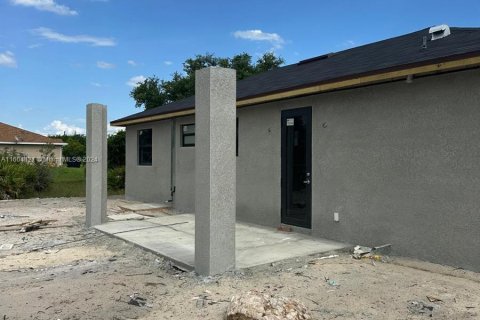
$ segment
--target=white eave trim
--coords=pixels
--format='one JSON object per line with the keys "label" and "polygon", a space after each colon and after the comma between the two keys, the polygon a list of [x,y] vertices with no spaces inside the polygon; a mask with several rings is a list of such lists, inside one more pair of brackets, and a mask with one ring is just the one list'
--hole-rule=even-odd
{"label": "white eave trim", "polygon": [[4,142],[0,141],[0,145],[4,144],[11,145],[47,145],[49,144],[57,146],[65,146],[69,144],[67,143],[54,143],[36,142]]}

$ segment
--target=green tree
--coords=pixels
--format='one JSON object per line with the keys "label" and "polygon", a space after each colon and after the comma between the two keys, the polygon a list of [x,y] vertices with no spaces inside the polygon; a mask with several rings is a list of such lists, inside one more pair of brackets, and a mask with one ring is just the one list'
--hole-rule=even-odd
{"label": "green tree", "polygon": [[62,148],[62,157],[66,158],[66,162],[67,166],[72,167],[77,167],[82,164],[78,160],[86,156],[86,136],[81,134],[76,134],[72,135],[57,135],[50,137],[60,139],[64,142],[68,144]]}
{"label": "green tree", "polygon": [[211,53],[207,53],[204,55],[197,55],[193,58],[188,58],[183,64],[183,70],[188,77],[194,77],[195,71],[207,67],[214,66],[229,67],[229,58],[222,58],[216,57]]}
{"label": "green tree", "polygon": [[146,110],[166,103],[166,98],[160,90],[162,87],[160,80],[155,76],[147,78],[144,82],[141,83],[131,91],[130,96],[134,99],[136,103],[136,107],[140,107],[144,105]]}
{"label": "green tree", "polygon": [[136,87],[131,90],[130,95],[135,101],[135,106],[139,108],[143,106],[146,110],[163,105],[194,95],[195,83],[195,71],[206,67],[215,66],[234,68],[237,72],[237,80],[241,80],[253,75],[267,71],[278,67],[284,63],[284,59],[270,52],[263,54],[254,64],[252,61],[252,56],[246,53],[237,54],[230,58],[225,58],[217,57],[210,53],[193,57],[186,60],[183,64],[183,73],[175,72],[170,80],[161,80],[154,76],[148,78]]}
{"label": "green tree", "polygon": [[110,134],[107,139],[108,159],[107,161],[109,169],[125,166],[125,139],[126,133],[124,129],[113,134]]}
{"label": "green tree", "polygon": [[252,57],[246,53],[242,53],[242,54],[235,55],[232,59],[229,60],[229,67],[235,69],[237,72],[237,80],[241,80],[246,78],[256,73],[256,65],[252,64]]}
{"label": "green tree", "polygon": [[268,52],[258,59],[256,64],[255,67],[255,74],[265,72],[273,69],[278,67],[282,64],[284,63],[284,59],[279,57],[275,56],[275,54],[271,52]]}
{"label": "green tree", "polygon": [[71,158],[76,157],[84,157],[86,154],[86,146],[84,141],[75,139],[66,139],[65,143],[68,143],[68,145],[64,147],[63,152],[63,156]]}
{"label": "green tree", "polygon": [[164,103],[159,105],[153,106],[155,107],[171,102],[179,100],[190,96],[194,94],[194,75],[191,77],[186,77],[176,71],[172,76],[172,79],[169,81],[161,81],[162,85],[158,90],[163,93],[165,97]]}

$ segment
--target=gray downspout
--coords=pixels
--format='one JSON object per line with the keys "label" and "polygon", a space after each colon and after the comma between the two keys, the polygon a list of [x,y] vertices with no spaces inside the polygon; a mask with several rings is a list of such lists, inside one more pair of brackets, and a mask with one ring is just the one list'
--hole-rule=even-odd
{"label": "gray downspout", "polygon": [[171,179],[170,184],[171,198],[167,201],[169,202],[173,202],[174,200],[175,186],[175,176],[176,152],[176,148],[175,144],[176,138],[176,119],[172,117],[171,126]]}

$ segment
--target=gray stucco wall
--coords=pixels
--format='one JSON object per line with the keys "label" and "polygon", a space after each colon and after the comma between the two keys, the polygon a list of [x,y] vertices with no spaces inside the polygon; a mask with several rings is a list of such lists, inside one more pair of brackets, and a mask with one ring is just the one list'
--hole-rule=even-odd
{"label": "gray stucco wall", "polygon": [[176,119],[176,158],[175,181],[176,191],[174,197],[174,204],[176,209],[180,211],[194,213],[195,196],[194,194],[195,186],[195,147],[182,147],[181,142],[181,135],[182,125],[195,123],[195,119],[194,116],[189,116]]}
{"label": "gray stucco wall", "polygon": [[[416,79],[412,83],[398,82],[282,101],[238,109],[239,127],[239,155],[237,159],[237,220],[276,227],[280,222],[281,192],[280,188],[281,158],[280,118],[282,109],[312,106],[313,127],[312,132],[312,235],[361,245],[393,244],[394,253],[480,271],[480,265],[480,160],[480,70],[474,70]],[[194,116],[177,119],[176,176],[175,207],[181,211],[194,212],[194,148],[180,148],[180,125],[194,122]],[[165,172],[147,173],[140,177],[138,171],[129,174],[131,127],[127,131],[127,196],[133,198],[135,188],[141,188],[142,183],[128,181],[153,180],[158,184]],[[333,222],[333,212],[340,213],[340,223]],[[170,157],[169,144],[165,157]],[[169,175],[165,187],[169,188]]]}
{"label": "gray stucco wall", "polygon": [[278,104],[271,104],[258,107],[249,107],[236,110],[239,121],[239,134],[238,139],[239,151],[237,159],[237,219],[243,221],[270,226],[276,226],[280,225],[281,193],[280,187],[281,179],[281,158],[280,111],[282,106]]}
{"label": "gray stucco wall", "polygon": [[[171,132],[172,120],[163,120],[148,123],[130,126],[126,127],[126,184],[125,195],[127,199],[159,203],[170,199],[171,169]],[[191,124],[195,122],[194,116],[190,116],[175,119],[175,147],[174,184],[176,191],[173,198],[176,211],[194,213],[194,187],[195,178],[194,163],[195,147],[182,147],[181,142],[181,129],[183,124]],[[152,166],[142,166],[138,165],[138,147],[137,140],[138,130],[152,128]]]}
{"label": "gray stucco wall", "polygon": [[[255,109],[249,108],[239,109],[237,114],[239,119],[239,155],[237,159],[237,220],[272,226],[280,224],[280,164],[280,120],[276,121],[276,117],[272,117],[272,113],[280,113],[276,104],[262,108]],[[174,198],[175,209],[184,212],[194,212],[194,200],[195,170],[194,165],[195,147],[181,147],[181,125],[195,123],[194,115],[177,119],[176,134],[176,159],[175,180],[176,192]]]}
{"label": "gray stucco wall", "polygon": [[[313,148],[314,152],[313,171],[313,235],[367,245],[392,243],[396,254],[406,255],[441,263],[460,266],[474,270],[480,271],[480,70],[476,70],[414,80],[412,84],[396,83],[324,95],[315,103],[313,110]],[[333,212],[340,212],[340,223],[333,222]]]}
{"label": "gray stucco wall", "polygon": [[[312,235],[325,238],[370,246],[388,243],[393,243],[395,254],[404,255],[479,271],[480,267],[480,166],[480,70],[474,70],[417,79],[411,84],[398,82],[266,104],[239,110],[240,126],[240,155],[238,163],[237,185],[238,219],[275,226],[280,222],[280,118],[282,109],[312,106]],[[334,211],[340,213],[340,223],[333,222]]]}
{"label": "gray stucco wall", "polygon": [[[126,127],[126,180],[125,193],[126,199],[160,203],[170,199],[170,165],[171,159],[170,152],[171,130],[171,124],[170,120],[161,121],[130,126]],[[148,129],[152,128],[152,165],[148,166],[138,165],[138,155],[137,148],[138,130],[143,129]]]}

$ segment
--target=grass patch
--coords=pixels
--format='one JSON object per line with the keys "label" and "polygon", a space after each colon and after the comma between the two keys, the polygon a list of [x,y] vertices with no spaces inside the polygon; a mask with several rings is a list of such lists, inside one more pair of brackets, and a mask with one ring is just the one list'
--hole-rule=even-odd
{"label": "grass patch", "polygon": [[[52,171],[53,181],[47,190],[37,193],[36,197],[43,198],[66,197],[86,197],[85,168],[56,167],[51,169]],[[120,195],[125,192],[122,190],[108,190],[108,195]]]}
{"label": "grass patch", "polygon": [[59,197],[85,197],[86,192],[85,173],[85,168],[78,168],[58,167],[50,169],[52,170],[53,181],[49,187],[45,190],[39,193],[38,197],[42,198]]}

